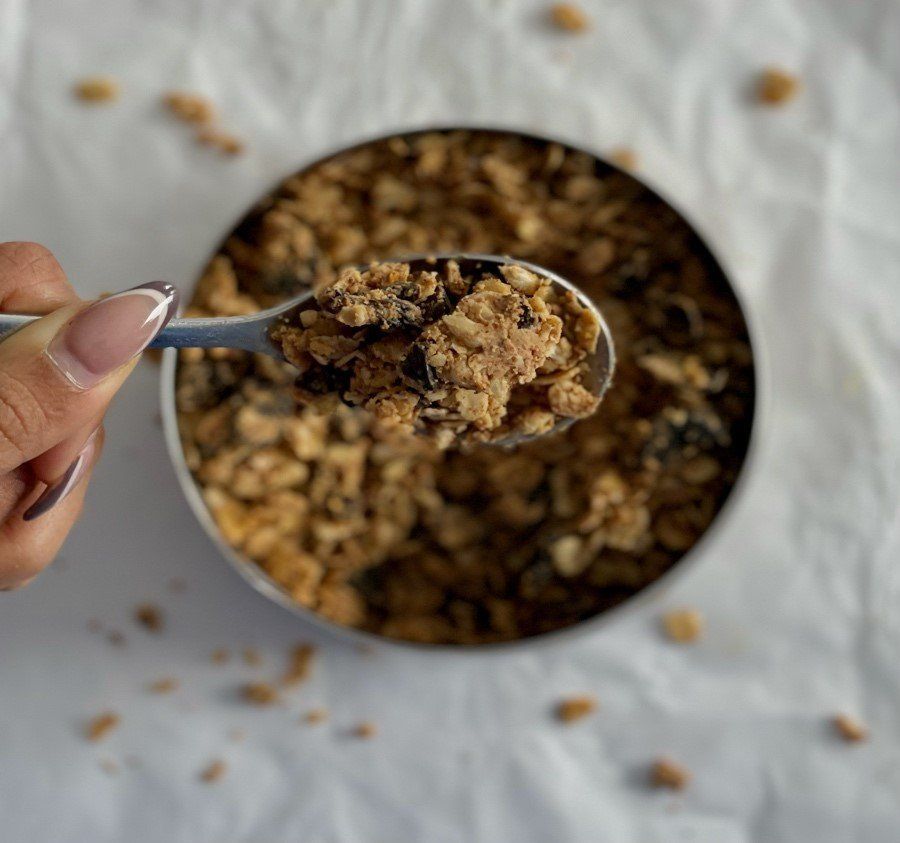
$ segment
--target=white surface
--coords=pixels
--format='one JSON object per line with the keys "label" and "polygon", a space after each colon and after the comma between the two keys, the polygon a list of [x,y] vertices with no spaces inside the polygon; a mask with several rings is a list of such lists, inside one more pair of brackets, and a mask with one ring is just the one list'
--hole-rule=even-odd
{"label": "white surface", "polygon": [[[890,0],[579,0],[596,22],[589,35],[568,38],[542,26],[543,2],[469,0],[189,2],[0,0],[0,239],[37,239],[53,249],[84,296],[159,277],[187,284],[226,227],[275,179],[339,144],[396,127],[459,121],[503,124],[560,134],[599,150],[627,144],[639,151],[642,173],[678,200],[705,229],[746,293],[769,348],[772,403],[750,493],[705,558],[665,601],[701,606],[711,619],[707,641],[681,649],[660,639],[652,606],[583,641],[501,656],[428,657],[384,648],[370,658],[318,634],[252,592],[220,561],[181,501],[156,423],[156,370],[141,366],[109,417],[109,443],[84,515],[55,568],[25,592],[0,597],[0,840],[14,842],[346,841],[672,843],[896,841],[900,832],[900,562],[898,404],[900,272],[900,6]],[[213,667],[210,650],[255,645],[266,655],[260,677],[279,669],[286,646],[303,638],[322,641],[322,663],[286,709],[250,710],[233,699],[233,688],[252,672],[243,666]],[[251,148],[241,160],[219,160],[158,112],[159,93],[176,85],[207,92]],[[800,71],[805,93],[782,111],[764,111],[747,100],[753,73],[771,61]],[[660,752],[672,753],[695,772],[694,784],[678,799],[644,787],[645,766]],[[68,96],[73,79],[102,71],[122,78],[126,92],[114,108],[85,108]],[[560,694],[589,691],[603,700],[598,716],[568,729],[554,724],[547,711]],[[829,734],[827,718],[840,709],[859,712],[873,728],[869,744],[848,747]],[[102,745],[87,744],[80,733],[84,719],[106,708],[122,713],[123,726]],[[130,609],[142,599],[163,603],[169,623],[158,638],[133,628]],[[91,616],[126,631],[127,647],[116,650],[84,627]],[[144,683],[161,675],[179,676],[184,688],[169,698],[147,695]],[[198,783],[197,772],[218,755],[230,764],[226,777],[213,787]],[[298,726],[299,712],[324,703],[334,714],[328,726]],[[381,734],[368,743],[346,737],[347,728],[362,718],[377,722]],[[98,763],[131,755],[142,765],[110,777]],[[188,580],[188,593],[169,596],[164,585],[175,574]],[[248,734],[240,745],[226,737],[237,726]]]}

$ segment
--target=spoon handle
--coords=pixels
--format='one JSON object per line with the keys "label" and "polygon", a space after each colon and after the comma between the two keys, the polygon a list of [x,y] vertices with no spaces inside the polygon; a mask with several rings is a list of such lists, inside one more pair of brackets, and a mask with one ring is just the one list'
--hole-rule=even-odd
{"label": "spoon handle", "polygon": [[[276,353],[268,336],[270,320],[260,313],[249,316],[202,318],[173,318],[149,345],[154,348],[175,347],[197,347],[202,348],[225,347],[272,354]],[[38,316],[14,314],[0,314],[0,339],[39,318]]]}

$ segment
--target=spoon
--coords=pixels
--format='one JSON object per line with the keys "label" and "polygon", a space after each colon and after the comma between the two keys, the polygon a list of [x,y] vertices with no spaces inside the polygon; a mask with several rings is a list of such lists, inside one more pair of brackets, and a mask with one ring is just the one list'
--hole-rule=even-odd
{"label": "spoon", "polygon": [[[284,361],[281,349],[270,337],[271,329],[278,323],[291,320],[299,311],[308,309],[315,303],[314,292],[309,290],[287,302],[248,316],[197,318],[173,318],[150,344],[151,348],[220,347],[240,349],[265,354]],[[477,276],[487,273],[502,278],[500,268],[505,265],[516,265],[549,281],[558,288],[574,293],[580,305],[590,311],[597,318],[600,330],[596,351],[589,360],[589,373],[583,386],[601,399],[611,382],[615,363],[614,349],[610,329],[595,304],[570,281],[543,267],[524,261],[496,255],[470,254],[409,255],[398,260],[409,264],[413,271],[441,271],[450,260],[456,261],[463,276]],[[30,315],[0,314],[0,337],[38,318]],[[506,445],[515,444],[536,437],[518,435],[496,440],[490,444]],[[573,423],[575,419],[561,419],[550,432],[561,431]]]}

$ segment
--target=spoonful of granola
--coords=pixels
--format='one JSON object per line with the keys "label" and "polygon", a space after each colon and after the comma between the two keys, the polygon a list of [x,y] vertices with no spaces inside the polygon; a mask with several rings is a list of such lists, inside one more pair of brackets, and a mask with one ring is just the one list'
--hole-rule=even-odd
{"label": "spoonful of granola", "polygon": [[595,412],[612,375],[613,349],[608,329],[594,305],[568,282],[539,267],[490,255],[443,255],[347,269],[334,282],[318,290],[311,301],[284,314],[269,335],[299,372],[294,393],[299,402],[329,411],[339,402],[360,406],[385,423],[413,430],[432,438],[439,447],[478,442],[512,444],[562,428]]}
{"label": "spoonful of granola", "polygon": [[[595,305],[574,284],[542,267],[497,256],[464,254],[423,256],[343,270],[334,282],[273,308],[249,316],[172,319],[151,344],[155,347],[228,347],[263,353],[287,361],[296,367],[295,398],[328,412],[341,402],[364,408],[385,424],[409,429],[432,439],[439,447],[482,442],[511,445],[563,428],[595,412],[611,380],[615,356],[609,329]],[[0,335],[37,317],[0,314]]]}

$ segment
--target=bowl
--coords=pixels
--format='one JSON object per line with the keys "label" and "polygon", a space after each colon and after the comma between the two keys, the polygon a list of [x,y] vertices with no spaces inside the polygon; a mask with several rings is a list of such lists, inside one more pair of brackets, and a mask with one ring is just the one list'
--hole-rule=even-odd
{"label": "bowl", "polygon": [[334,622],[295,601],[288,592],[259,566],[227,541],[206,503],[187,462],[179,434],[178,411],[175,398],[178,352],[169,348],[163,356],[161,386],[162,417],[167,446],[182,490],[197,520],[225,559],[258,592],[307,621],[332,633],[361,643],[388,642],[393,645],[436,651],[490,652],[561,641],[590,633],[644,604],[658,599],[677,577],[703,558],[717,535],[725,529],[740,501],[754,457],[758,437],[759,369],[759,343],[738,290],[731,284],[720,260],[715,257],[706,240],[676,206],[643,180],[621,170],[598,155],[570,142],[513,130],[475,127],[440,127],[392,133],[374,138],[319,156],[296,172],[306,172],[339,155],[396,138],[411,139],[427,135],[462,131],[522,139],[527,142],[542,145],[556,144],[570,151],[588,156],[601,168],[632,178],[652,197],[672,209],[686,224],[696,239],[692,247],[731,295],[745,326],[751,356],[746,414],[741,418],[746,427],[742,443],[743,454],[735,477],[711,521],[695,542],[660,576],[611,607],[602,609],[591,616],[560,628],[507,641],[473,644],[439,644],[405,640]]}

